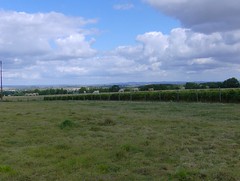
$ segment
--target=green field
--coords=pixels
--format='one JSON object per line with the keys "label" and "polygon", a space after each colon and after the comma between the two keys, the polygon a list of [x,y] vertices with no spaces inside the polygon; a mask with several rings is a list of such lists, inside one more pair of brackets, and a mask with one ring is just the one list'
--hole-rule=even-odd
{"label": "green field", "polygon": [[0,180],[32,181],[55,180],[61,181],[96,180],[213,180],[240,180],[240,104],[200,103],[148,102],[68,101],[31,101],[29,102],[0,102]]}

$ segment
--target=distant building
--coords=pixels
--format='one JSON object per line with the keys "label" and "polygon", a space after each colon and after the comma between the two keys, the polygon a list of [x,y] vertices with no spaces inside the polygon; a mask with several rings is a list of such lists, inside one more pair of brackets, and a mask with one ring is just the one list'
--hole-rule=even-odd
{"label": "distant building", "polygon": [[39,93],[26,93],[25,96],[39,96]]}
{"label": "distant building", "polygon": [[124,91],[124,89],[121,89],[117,92],[123,93]]}
{"label": "distant building", "polygon": [[92,93],[94,94],[99,94],[99,90],[97,90]]}
{"label": "distant building", "polygon": [[139,88],[133,88],[132,91],[134,92],[138,92],[139,90]]}

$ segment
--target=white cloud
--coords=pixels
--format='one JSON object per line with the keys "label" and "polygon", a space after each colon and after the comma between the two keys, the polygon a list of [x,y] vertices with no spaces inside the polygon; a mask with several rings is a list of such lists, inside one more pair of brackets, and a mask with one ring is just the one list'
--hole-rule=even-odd
{"label": "white cloud", "polygon": [[164,53],[169,45],[168,42],[168,37],[167,35],[163,35],[161,32],[149,32],[142,35],[138,35],[137,37],[137,41],[142,42],[144,45],[144,54],[146,55],[157,54],[159,56]]}
{"label": "white cloud", "polygon": [[[96,23],[96,19],[86,19],[79,17],[72,17],[66,16],[60,13],[51,12],[49,13],[41,13],[31,14],[23,12],[5,11],[0,11],[0,50],[1,60],[3,60],[4,68],[4,77],[7,82],[21,82],[25,83],[25,81],[40,81],[45,77],[50,78],[50,77],[54,78],[55,74],[59,73],[56,68],[60,65],[53,63],[59,60],[66,63],[70,60],[74,58],[78,59],[92,57],[97,51],[91,47],[94,42],[93,38],[88,38],[93,30],[84,28],[84,26],[90,23]],[[71,68],[64,72],[74,72],[81,69]],[[39,64],[39,62],[44,62],[45,60],[46,64],[43,63]]]}
{"label": "white cloud", "polygon": [[116,10],[128,10],[134,8],[134,5],[130,3],[126,3],[128,4],[117,4],[112,7]]}
{"label": "white cloud", "polygon": [[191,65],[198,64],[198,65],[209,64],[213,64],[217,62],[212,58],[197,58],[192,60],[188,63]]}
{"label": "white cloud", "polygon": [[56,39],[55,42],[57,46],[59,49],[59,54],[64,56],[77,57],[87,57],[91,56],[97,52],[91,48],[91,41],[86,41],[85,36],[82,34],[71,34],[71,35],[67,37],[61,38]]}
{"label": "white cloud", "polygon": [[[17,12],[12,12],[0,11],[0,51],[1,57],[4,61],[4,79],[9,84],[15,84],[19,82],[33,84],[61,84],[65,83],[74,84],[108,83],[117,82],[140,81],[188,80],[208,80],[212,78],[215,80],[223,80],[229,77],[229,72],[231,72],[231,77],[239,75],[240,65],[239,59],[240,55],[240,30],[232,28],[230,32],[222,29],[211,31],[195,31],[195,23],[189,24],[188,28],[175,28],[169,34],[164,34],[160,31],[151,31],[136,36],[136,45],[131,45],[120,46],[108,52],[99,52],[91,47],[95,40],[93,37],[91,29],[87,29],[85,25],[96,22],[96,20],[89,20],[77,17],[69,17],[59,13],[44,13],[32,14]],[[189,0],[161,1],[148,0],[148,2],[160,9],[163,8],[168,13],[172,13],[178,15],[178,7],[185,3],[189,3]],[[190,17],[194,22],[198,22],[196,17]],[[197,2],[192,0],[192,5]],[[190,11],[189,15],[193,16]]]}
{"label": "white cloud", "polygon": [[[68,17],[62,14],[53,12],[47,13],[30,14],[22,12],[18,12],[0,11],[0,35],[0,53],[9,57],[11,56],[13,57],[26,55],[33,56],[41,56],[45,54],[51,53],[55,50],[51,43],[57,42],[59,40],[64,39],[69,42],[65,42],[65,46],[69,46],[70,38],[74,36],[77,37],[77,42],[75,42],[75,45],[79,43],[78,48],[75,52],[79,55],[83,54],[84,55],[94,51],[90,47],[90,42],[85,40],[85,31],[83,28],[83,26],[89,23],[93,23],[97,20],[86,20],[82,18]],[[62,42],[60,49],[64,49]]]}
{"label": "white cloud", "polygon": [[[229,71],[232,76],[239,74],[240,66],[238,58],[240,55],[239,31],[232,32],[231,41],[228,38],[230,33],[218,33],[206,34],[194,32],[189,29],[177,28],[172,30],[169,34],[164,34],[160,32],[147,32],[136,37],[137,45],[133,46],[120,46],[110,52],[100,53],[94,53],[90,52],[89,56],[83,57],[83,53],[76,51],[82,46],[87,46],[77,42],[85,42],[84,37],[73,36],[56,41],[58,47],[69,47],[69,49],[62,49],[62,54],[69,57],[53,61],[37,60],[32,64],[29,63],[19,70],[19,64],[23,65],[24,60],[19,58],[12,61],[12,67],[17,69],[6,74],[9,81],[15,79],[15,81],[19,79],[24,79],[32,82],[37,81],[55,83],[63,83],[63,82],[75,84],[80,83],[86,84],[97,83],[137,81],[192,80],[223,80],[229,77]],[[32,76],[32,79],[26,77],[26,75]],[[73,54],[77,56],[68,56]],[[79,48],[77,45],[81,45]]]}
{"label": "white cloud", "polygon": [[[144,75],[150,72],[156,75],[161,72],[168,76],[171,80],[174,76],[174,74],[179,75],[189,72],[201,75],[205,72],[211,72],[212,69],[216,72],[221,72],[223,68],[229,71],[221,74],[226,76],[231,71],[236,72],[240,64],[238,58],[240,55],[239,51],[240,47],[240,42],[238,41],[239,31],[232,32],[231,40],[231,44],[229,44],[228,33],[214,33],[206,35],[206,34],[194,32],[189,29],[177,28],[171,31],[169,35],[165,35],[160,32],[150,32],[137,36],[137,40],[142,46],[137,46],[120,48],[121,51],[116,51],[118,55],[126,58],[131,57],[135,63],[140,63],[147,67],[143,71]],[[197,78],[203,77],[207,77],[203,75]],[[142,59],[138,58],[142,56]]]}

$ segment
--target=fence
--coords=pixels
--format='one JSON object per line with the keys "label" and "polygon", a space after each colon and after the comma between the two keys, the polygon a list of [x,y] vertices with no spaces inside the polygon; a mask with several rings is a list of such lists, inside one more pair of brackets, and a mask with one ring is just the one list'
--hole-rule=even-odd
{"label": "fence", "polygon": [[98,101],[96,100],[105,101],[160,101],[187,102],[212,102],[235,103],[240,103],[240,89],[207,89],[205,90],[182,90],[166,91],[144,92],[136,92],[114,93],[91,94],[68,95],[56,96],[46,96],[45,95],[44,100],[48,101],[57,100],[93,100]]}

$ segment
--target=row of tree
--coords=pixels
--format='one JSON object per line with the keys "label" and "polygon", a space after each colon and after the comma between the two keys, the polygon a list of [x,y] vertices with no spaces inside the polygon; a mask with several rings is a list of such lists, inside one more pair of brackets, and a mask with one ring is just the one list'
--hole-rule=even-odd
{"label": "row of tree", "polygon": [[169,84],[150,84],[148,85],[141,86],[139,87],[140,91],[158,90],[176,90],[181,88],[182,87],[181,85]]}
{"label": "row of tree", "polygon": [[[15,96],[23,96],[28,93],[37,93],[40,95],[57,95],[87,93],[92,93],[97,90],[102,93],[114,92],[118,92],[121,88],[124,88],[125,93],[126,92],[130,92],[131,88],[129,87],[122,87],[118,85],[113,85],[109,87],[82,87],[78,89],[73,89],[75,90],[61,88],[53,89],[55,88],[43,89],[24,90],[14,91],[4,91],[4,95],[6,96],[10,95]],[[146,85],[138,87],[140,91],[161,90],[176,90],[184,88],[187,89],[198,89],[219,88],[238,88],[240,87],[240,83],[237,79],[233,77],[226,80],[222,82],[210,82],[200,83],[192,82],[188,82],[184,85],[168,84],[156,84]]]}
{"label": "row of tree", "polygon": [[240,87],[240,83],[237,79],[233,77],[234,78],[230,78],[222,82],[209,82],[203,83],[187,82],[185,85],[185,89],[199,89],[216,88],[238,88]]}
{"label": "row of tree", "polygon": [[187,83],[183,85],[169,84],[153,84],[141,86],[139,87],[140,91],[158,90],[175,90],[184,88],[187,89],[199,89],[224,88],[238,88],[240,87],[240,83],[237,79],[233,77],[234,78],[230,78],[222,82],[205,82],[201,83],[191,82],[187,82]]}
{"label": "row of tree", "polygon": [[4,91],[4,95],[7,96],[11,95],[12,96],[24,96],[25,94],[34,93],[38,93],[40,95],[57,95],[68,94],[68,91],[66,89],[60,88],[62,89],[56,89],[50,88],[48,89],[40,89],[42,90],[38,89],[26,90],[8,91]]}
{"label": "row of tree", "polygon": [[82,87],[78,89],[71,90],[71,89],[58,88],[54,89],[55,88],[43,89],[38,89],[26,90],[8,91],[7,90],[3,92],[3,95],[8,96],[23,96],[30,93],[36,93],[40,95],[58,95],[71,94],[92,93],[97,90],[102,93],[113,92],[117,92],[121,89],[120,86],[116,85],[114,85],[110,87]]}

